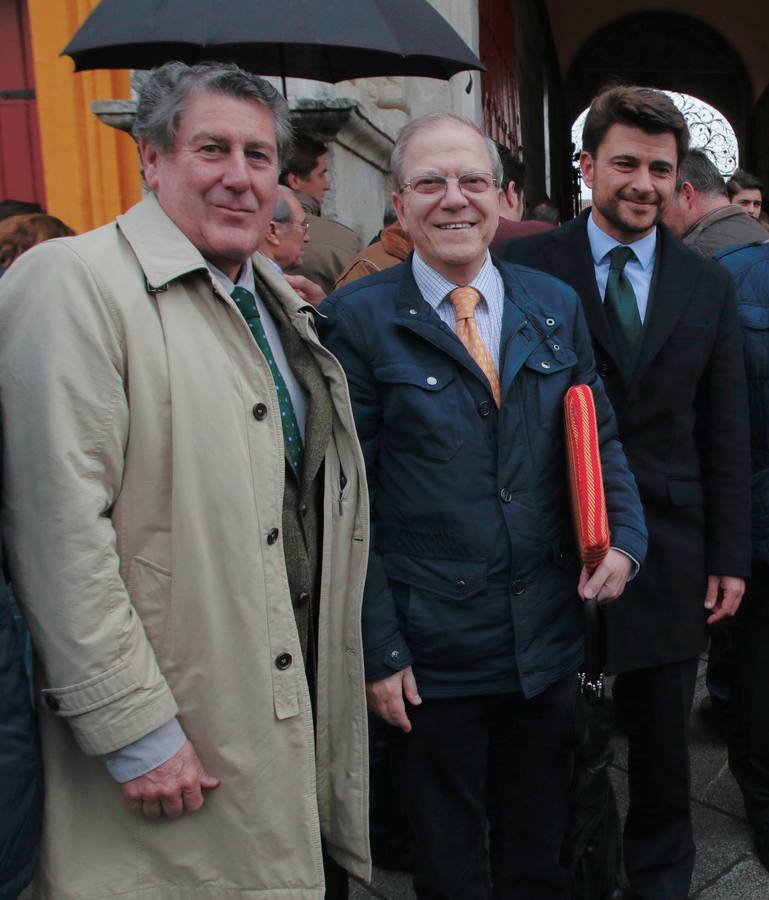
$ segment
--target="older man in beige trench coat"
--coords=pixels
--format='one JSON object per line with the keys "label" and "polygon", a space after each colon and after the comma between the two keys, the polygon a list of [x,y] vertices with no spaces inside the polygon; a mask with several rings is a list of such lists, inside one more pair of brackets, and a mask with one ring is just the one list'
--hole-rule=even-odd
{"label": "older man in beige trench coat", "polygon": [[[285,103],[267,83],[233,67],[174,63],[152,74],[141,98],[136,127],[149,196],[111,224],[82,236],[46,243],[15,262],[0,284],[0,386],[6,437],[3,521],[13,579],[41,661],[41,721],[47,792],[39,893],[51,898],[171,900],[241,898],[322,898],[324,893],[323,849],[350,872],[368,877],[366,726],[359,619],[367,546],[368,503],[344,373],[316,338],[313,311],[255,251],[273,212],[280,153],[290,137]],[[240,312],[238,288],[248,291],[269,346],[260,344],[253,315]],[[288,408],[303,456],[293,457],[282,421]]]}

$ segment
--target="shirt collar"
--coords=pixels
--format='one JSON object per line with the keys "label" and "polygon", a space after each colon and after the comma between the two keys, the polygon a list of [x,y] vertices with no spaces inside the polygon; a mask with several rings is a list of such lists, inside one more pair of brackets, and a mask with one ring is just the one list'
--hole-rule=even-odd
{"label": "shirt collar", "polygon": [[242,265],[236,282],[234,282],[211,262],[205,259],[206,265],[211,273],[221,284],[225,289],[227,293],[231,295],[235,286],[239,286],[244,288],[249,291],[252,295],[256,294],[253,268],[250,258]]}
{"label": "shirt collar", "polygon": [[[591,210],[587,223],[587,229],[594,265],[598,266],[602,263],[609,252],[616,246],[622,244],[617,239],[609,235],[596,224]],[[625,245],[632,249],[642,269],[646,270],[653,265],[656,253],[657,231],[655,227],[649,234],[638,240]]]}
{"label": "shirt collar", "polygon": [[[415,249],[412,259],[412,273],[422,296],[428,304],[437,310],[441,303],[452,290],[458,286],[447,279],[424,261]],[[480,292],[483,303],[490,296],[494,284],[496,272],[489,252],[487,249],[484,262],[480,270],[468,286],[476,288]]]}

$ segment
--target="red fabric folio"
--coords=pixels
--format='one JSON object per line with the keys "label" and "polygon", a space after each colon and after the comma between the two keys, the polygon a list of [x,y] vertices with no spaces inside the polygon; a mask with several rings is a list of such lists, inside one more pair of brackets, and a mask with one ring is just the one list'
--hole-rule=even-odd
{"label": "red fabric folio", "polygon": [[579,554],[584,565],[591,571],[596,568],[609,551],[610,537],[602,474],[595,407],[591,389],[585,384],[570,386],[564,397],[564,418],[572,509]]}

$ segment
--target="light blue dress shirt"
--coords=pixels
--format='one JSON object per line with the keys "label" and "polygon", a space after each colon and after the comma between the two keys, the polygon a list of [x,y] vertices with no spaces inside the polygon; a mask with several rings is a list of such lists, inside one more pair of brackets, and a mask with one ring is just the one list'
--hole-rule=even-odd
{"label": "light blue dress shirt", "polygon": [[[651,233],[634,242],[623,245],[633,250],[635,257],[630,259],[625,266],[624,271],[633,288],[636,297],[641,323],[645,321],[656,255],[657,230],[655,227]],[[601,298],[604,301],[610,266],[609,254],[614,247],[620,245],[620,241],[604,232],[595,222],[591,211],[587,224],[587,230],[594,266],[596,280]]]}
{"label": "light blue dress shirt", "polygon": [[[174,718],[131,744],[102,757],[110,774],[116,781],[123,783],[147,773],[169,759],[179,751],[186,740],[186,736],[178,720]],[[300,431],[303,439],[306,416],[306,403],[304,392],[289,365],[274,321],[256,290],[253,268],[250,261],[240,269],[237,285],[249,290],[256,297],[256,303],[275,362],[282,374],[291,398]],[[209,270],[230,295],[236,285],[214,265],[206,261]]]}
{"label": "light blue dress shirt", "polygon": [[[467,285],[477,289],[482,296],[474,312],[478,331],[493,358],[495,365],[499,370],[502,318],[504,306],[504,285],[500,274],[493,264],[488,250],[484,262],[476,277]],[[443,322],[455,331],[456,319],[454,307],[446,295],[459,285],[451,282],[421,259],[415,250],[412,261],[412,270],[417,286],[426,302],[434,309]]]}

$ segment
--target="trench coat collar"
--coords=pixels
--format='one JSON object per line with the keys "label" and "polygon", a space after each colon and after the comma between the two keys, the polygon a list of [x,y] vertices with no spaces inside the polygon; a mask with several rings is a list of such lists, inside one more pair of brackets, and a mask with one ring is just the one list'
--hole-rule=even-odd
{"label": "trench coat collar", "polygon": [[[156,294],[162,294],[177,280],[194,272],[201,272],[210,279],[217,293],[227,302],[233,302],[216,279],[210,275],[205,259],[200,252],[162,209],[154,194],[150,193],[141,201],[123,214],[117,217],[117,226],[132,249],[144,274],[148,290]],[[299,314],[305,315],[315,309],[296,294],[280,273],[258,252],[252,256],[257,286],[262,283],[276,295],[292,319]]]}

